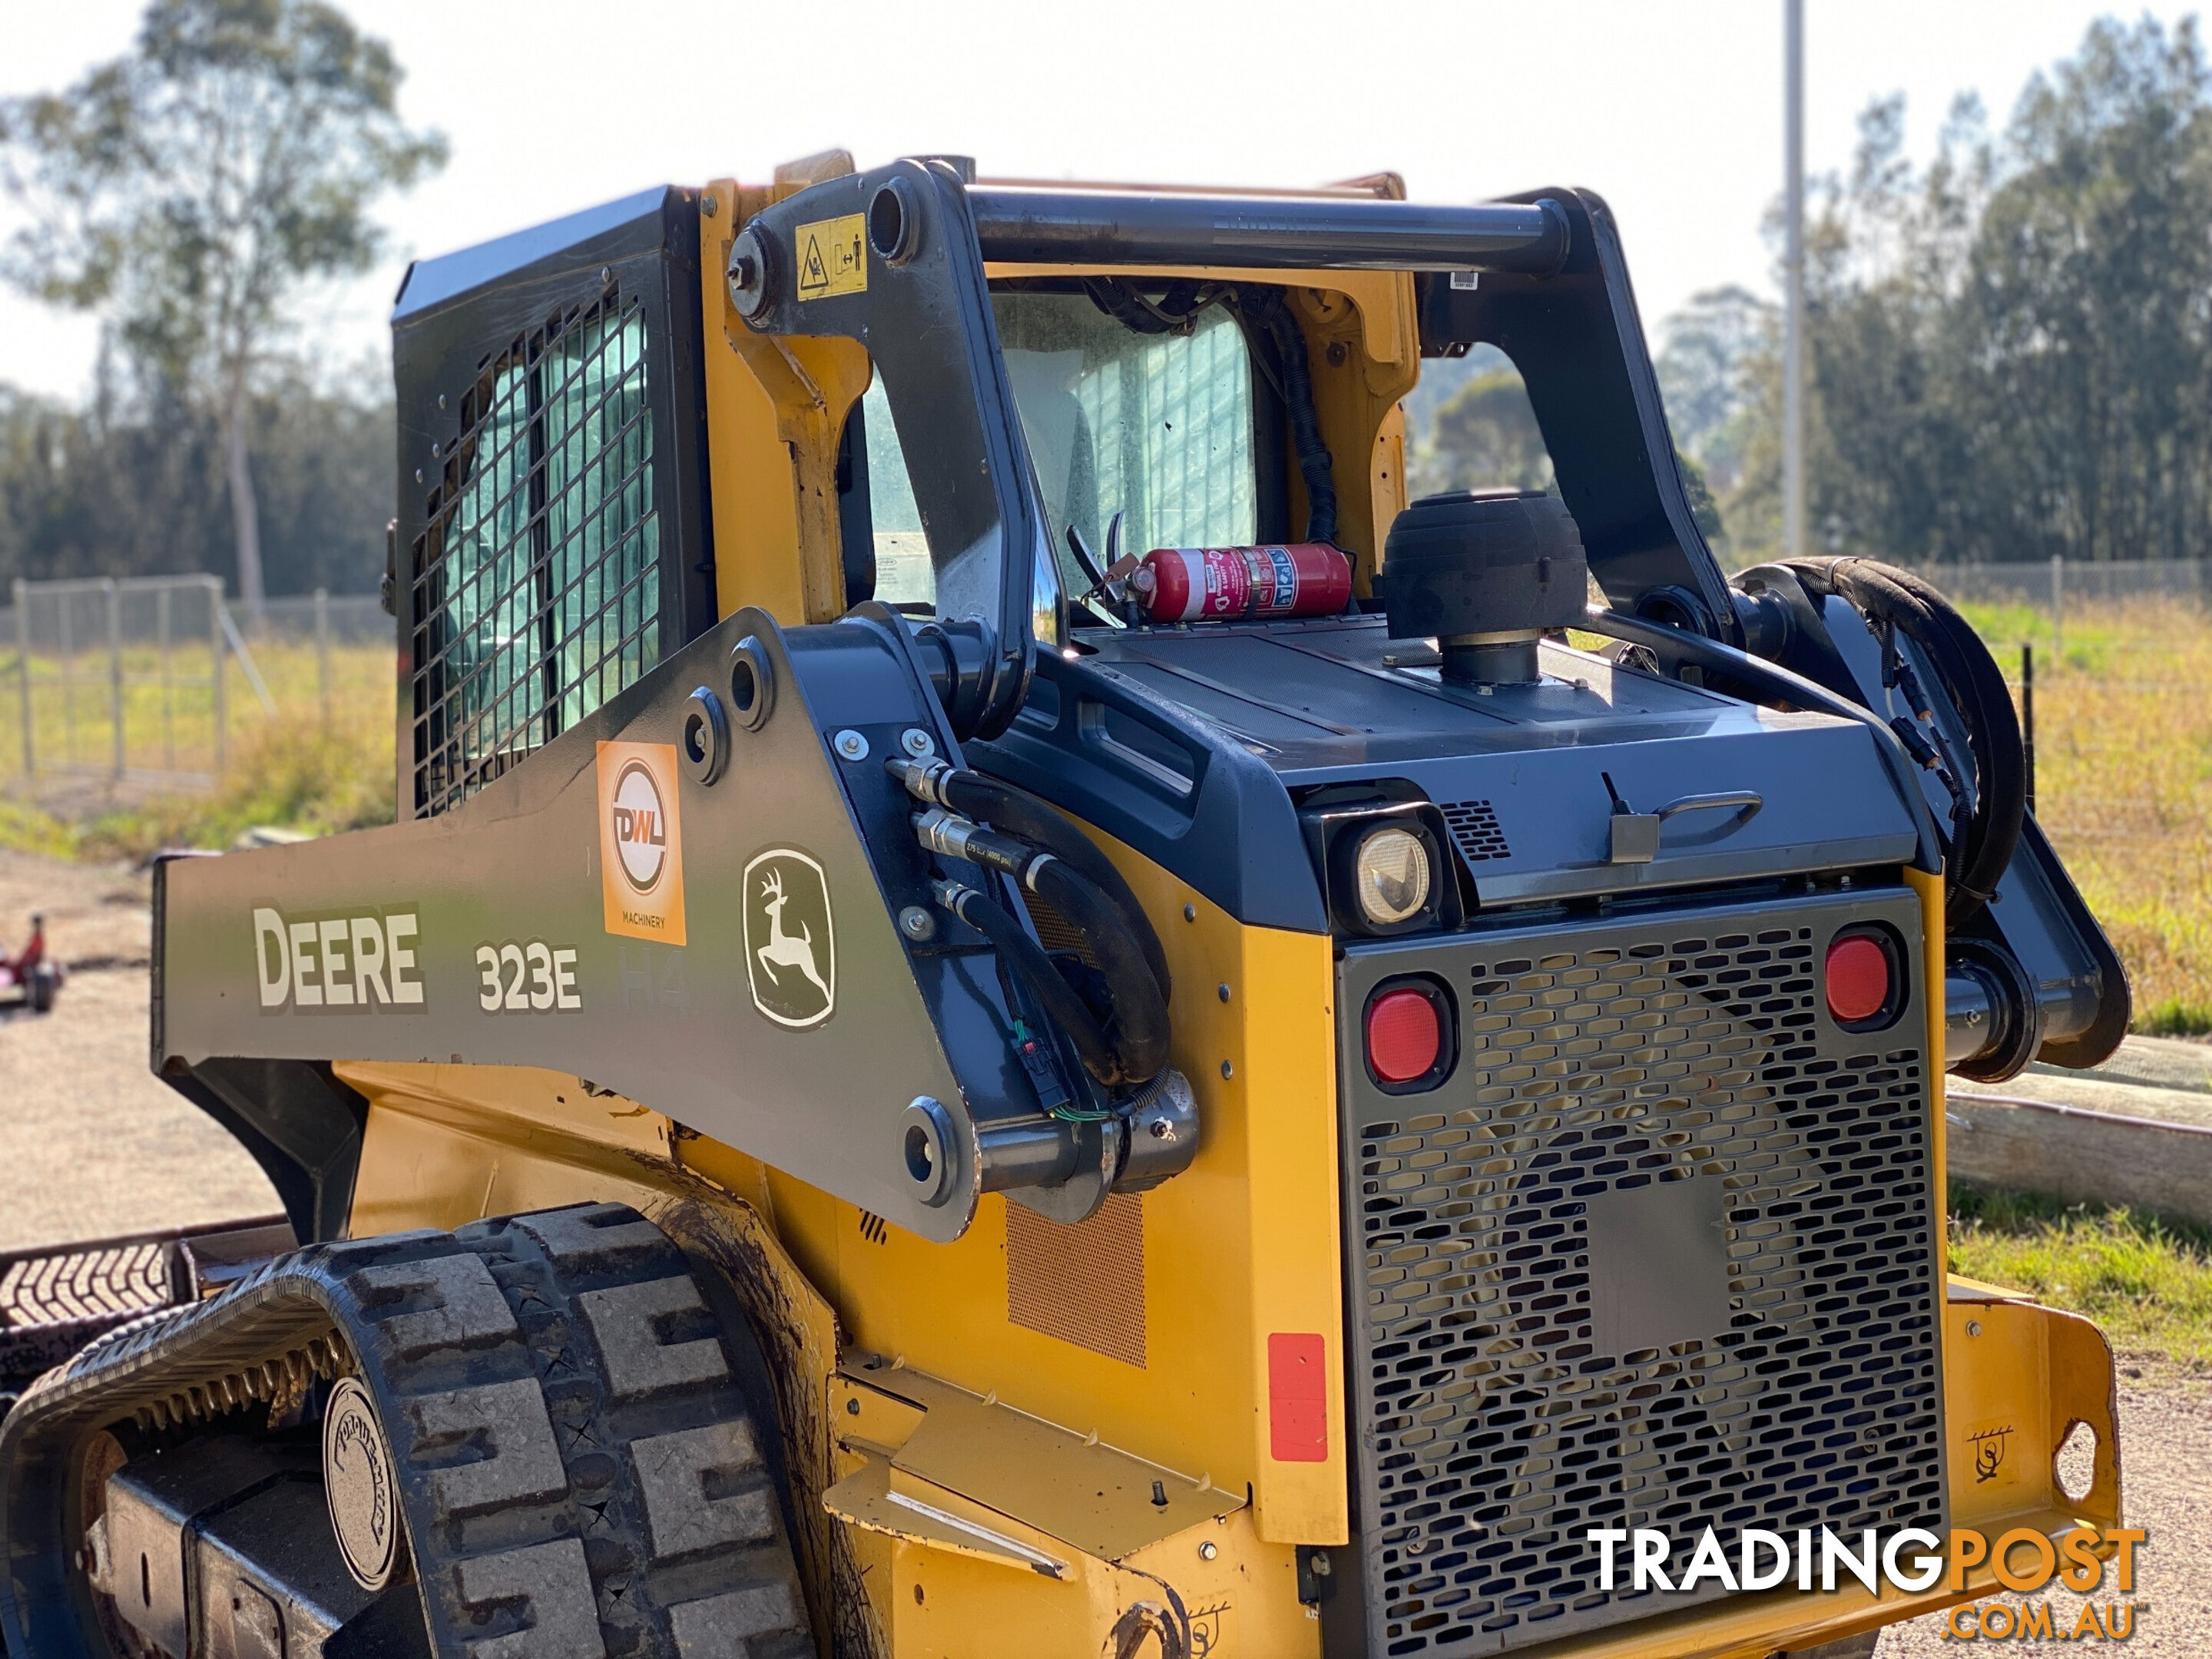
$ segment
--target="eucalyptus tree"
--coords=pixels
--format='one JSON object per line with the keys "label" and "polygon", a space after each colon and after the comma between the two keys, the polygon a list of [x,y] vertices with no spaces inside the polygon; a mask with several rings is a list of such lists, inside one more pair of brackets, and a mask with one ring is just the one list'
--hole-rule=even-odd
{"label": "eucalyptus tree", "polygon": [[407,127],[396,107],[403,73],[391,50],[322,0],[154,0],[127,54],[93,68],[68,89],[0,100],[0,179],[28,220],[0,255],[0,274],[43,301],[104,315],[123,343],[215,421],[221,435],[240,592],[257,615],[264,595],[259,510],[248,450],[251,402],[257,385],[274,371],[302,292],[320,281],[364,272],[377,261],[383,237],[370,209],[387,190],[407,187],[442,166],[448,152],[440,133]]}

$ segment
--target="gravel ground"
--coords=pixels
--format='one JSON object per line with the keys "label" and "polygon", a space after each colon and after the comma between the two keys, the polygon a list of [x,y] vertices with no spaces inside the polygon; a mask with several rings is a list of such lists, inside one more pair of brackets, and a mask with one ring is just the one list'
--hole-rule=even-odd
{"label": "gravel ground", "polygon": [[144,878],[0,852],[0,939],[11,951],[21,947],[32,912],[46,915],[49,952],[72,969],[52,1013],[40,1017],[15,1006],[0,1006],[0,1250],[271,1214],[282,1207],[260,1169],[227,1133],[149,1072],[148,884]]}
{"label": "gravel ground", "polygon": [[[2096,1604],[2124,1600],[2138,1604],[2135,1632],[2123,1648],[2117,1644],[2063,1639],[2074,1626],[2084,1599],[2056,1586],[2045,1595],[1997,1597],[2017,1606],[2047,1599],[2051,1604],[2054,1639],[2006,1642],[1995,1651],[2022,1655],[2073,1653],[2110,1647],[2137,1659],[2199,1659],[2212,1650],[2212,1391],[2203,1380],[2182,1377],[2154,1360],[2124,1356],[2119,1399],[2124,1509],[2128,1524],[2146,1528],[2149,1537],[2137,1550],[2134,1590],[2118,1596],[2110,1568]],[[1973,1650],[1948,1637],[1940,1615],[1893,1627],[1883,1633],[1877,1659],[1949,1659]]]}

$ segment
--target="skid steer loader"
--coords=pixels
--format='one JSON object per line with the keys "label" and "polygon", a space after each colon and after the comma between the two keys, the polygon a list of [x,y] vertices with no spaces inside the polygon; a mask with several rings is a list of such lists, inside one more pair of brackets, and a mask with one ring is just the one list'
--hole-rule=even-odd
{"label": "skid steer loader", "polygon": [[[411,268],[393,313],[401,486],[386,592],[397,620],[397,824],[309,843],[163,862],[155,884],[151,1064],[260,1160],[289,1227],[161,1242],[161,1291],[28,1385],[0,1427],[1,1618],[13,1658],[434,1656],[451,1659],[1774,1654],[1870,1643],[1879,1626],[1990,1593],[1991,1565],[1960,1553],[1921,1591],[1882,1582],[1632,1578],[1592,1533],[1808,1541],[2118,1524],[2110,1352],[2086,1322],[1946,1274],[1943,1079],[2101,1059],[2129,1018],[2122,969],[2024,806],[2018,729],[1995,665],[1941,595],[1877,563],[1815,559],[1725,577],[1692,519],[1608,209],[1565,187],[1479,206],[1418,206],[1392,176],[1291,193],[983,180],[956,157],[860,170],[833,154],[754,185],[657,189]],[[1554,483],[1408,499],[1403,403],[1427,363],[1498,349],[1523,377]],[[2086,1424],[2094,1479],[2069,1491],[2054,1453]]]}

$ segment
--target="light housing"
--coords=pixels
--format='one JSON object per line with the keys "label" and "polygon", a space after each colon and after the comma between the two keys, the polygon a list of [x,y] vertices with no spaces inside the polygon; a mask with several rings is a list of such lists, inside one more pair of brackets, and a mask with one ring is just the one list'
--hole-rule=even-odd
{"label": "light housing", "polygon": [[1418,917],[1426,905],[1436,880],[1431,848],[1414,830],[1387,823],[1357,836],[1352,855],[1355,898],[1366,921],[1376,927],[1395,927]]}
{"label": "light housing", "polygon": [[1435,1089],[1450,1075],[1457,1059],[1456,1013],[1451,995],[1441,981],[1427,975],[1401,975],[1381,982],[1368,995],[1361,1021],[1363,1060],[1370,1082],[1386,1094],[1412,1094]]}
{"label": "light housing", "polygon": [[1905,1006],[1909,981],[1903,943],[1887,927],[1871,923],[1846,927],[1831,939],[1825,956],[1822,976],[1824,999],[1828,1013],[1840,1029],[1854,1032],[1880,1030],[1894,1024]]}
{"label": "light housing", "polygon": [[1378,794],[1379,787],[1394,786],[1331,787],[1307,798],[1300,806],[1300,823],[1323,888],[1333,932],[1358,938],[1393,938],[1455,927],[1464,920],[1463,873],[1440,811],[1427,800]]}

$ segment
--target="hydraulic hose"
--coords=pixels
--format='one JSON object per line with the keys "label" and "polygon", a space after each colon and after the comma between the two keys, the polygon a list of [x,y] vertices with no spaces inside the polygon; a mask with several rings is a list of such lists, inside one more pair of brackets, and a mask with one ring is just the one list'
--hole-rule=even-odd
{"label": "hydraulic hose", "polygon": [[1011,875],[1022,888],[1053,905],[1085,939],[1097,957],[1112,1015],[1104,1030],[1110,1061],[1105,1072],[1091,1067],[1101,1081],[1113,1085],[1146,1083],[1167,1065],[1171,1030],[1165,994],[1151,970],[1141,945],[1115,902],[1058,856],[1010,835],[983,828],[948,808],[936,807],[915,815],[916,836],[929,851]]}
{"label": "hydraulic hose", "polygon": [[1091,840],[1042,799],[1008,782],[945,763],[895,760],[890,767],[918,799],[947,807],[968,818],[986,822],[1052,853],[1113,901],[1122,923],[1136,939],[1163,999],[1172,996],[1172,981],[1160,939],[1134,893],[1119,871]]}
{"label": "hydraulic hose", "polygon": [[1309,500],[1304,540],[1334,544],[1337,531],[1337,499],[1333,479],[1333,458],[1320,434],[1305,338],[1278,289],[1241,290],[1234,306],[1243,320],[1264,334],[1274,349],[1291,440]]}
{"label": "hydraulic hose", "polygon": [[1923,767],[1938,769],[1954,795],[1953,831],[1947,846],[1946,922],[1954,931],[1984,908],[2014,858],[2026,812],[2026,770],[2020,724],[2001,670],[1973,629],[1941,592],[1910,572],[1869,559],[1846,558],[1790,561],[1786,565],[1814,597],[1840,596],[1869,620],[1885,640],[1884,683],[1897,685],[1918,714],[1927,703],[1908,664],[1889,647],[1888,633],[1900,630],[1923,649],[1967,731],[1973,773],[1971,811],[1959,797],[1962,783],[1950,775],[1939,728],[1923,735],[1915,722],[1900,717],[1891,723]]}
{"label": "hydraulic hose", "polygon": [[983,933],[1036,995],[1048,1017],[1070,1036],[1086,1069],[1102,1082],[1113,1083],[1123,1070],[1109,1036],[1087,1006],[1016,919],[1004,908],[975,889],[955,883],[945,883],[939,890],[940,901],[956,915]]}
{"label": "hydraulic hose", "polygon": [[1053,905],[1082,933],[1098,958],[1114,1010],[1114,1046],[1123,1075],[1121,1081],[1143,1084],[1157,1075],[1168,1063],[1171,1030],[1165,994],[1151,971],[1142,949],[1109,899],[1059,859],[1049,854],[1030,864],[1024,884]]}

